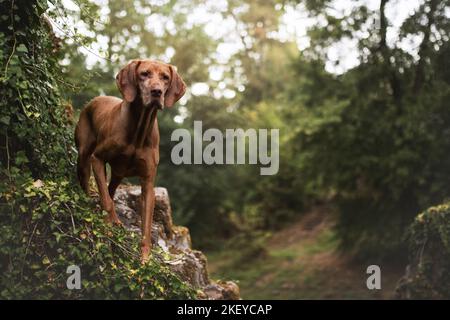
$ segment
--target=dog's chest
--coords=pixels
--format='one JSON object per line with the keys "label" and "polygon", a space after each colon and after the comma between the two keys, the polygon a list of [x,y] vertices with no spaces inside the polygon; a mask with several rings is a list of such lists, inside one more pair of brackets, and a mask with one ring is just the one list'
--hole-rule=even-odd
{"label": "dog's chest", "polygon": [[132,146],[127,146],[116,156],[109,161],[109,162],[114,173],[120,176],[140,176],[145,175],[156,166],[155,158],[153,160],[152,152],[150,148],[144,148],[136,149]]}

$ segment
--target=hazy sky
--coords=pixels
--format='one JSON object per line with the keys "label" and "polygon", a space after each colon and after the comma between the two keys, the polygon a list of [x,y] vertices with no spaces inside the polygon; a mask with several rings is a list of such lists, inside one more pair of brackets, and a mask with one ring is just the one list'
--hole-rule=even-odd
{"label": "hazy sky", "polygon": [[[308,19],[306,12],[297,8],[288,8],[286,13],[283,18],[283,24],[280,31],[288,37],[296,39],[300,51],[309,45],[308,37],[306,35],[307,28],[317,23],[317,19]],[[386,15],[389,20],[390,24],[387,31],[387,41],[389,45],[395,44],[398,39],[398,29],[406,18],[415,11],[423,1],[419,0],[395,0],[389,2],[386,6]],[[358,53],[356,41],[343,40],[345,41],[330,48],[328,55],[329,61],[326,66],[327,70],[334,73],[341,73],[350,68],[358,65]],[[335,0],[333,6],[336,15],[349,13],[356,4],[366,4],[369,9],[373,10],[377,10],[380,4],[380,0]],[[418,45],[416,39],[411,39],[414,43],[403,43],[404,48],[414,51],[414,46]],[[336,65],[333,61],[340,62]]]}

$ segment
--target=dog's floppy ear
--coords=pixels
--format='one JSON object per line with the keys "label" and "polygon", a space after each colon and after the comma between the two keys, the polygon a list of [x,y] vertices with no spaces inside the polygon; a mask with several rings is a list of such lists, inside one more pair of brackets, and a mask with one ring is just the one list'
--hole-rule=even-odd
{"label": "dog's floppy ear", "polygon": [[172,65],[169,65],[170,70],[171,74],[171,82],[169,87],[165,95],[165,100],[164,105],[167,107],[171,107],[184,95],[186,90],[186,86],[183,80]]}
{"label": "dog's floppy ear", "polygon": [[137,94],[136,71],[137,68],[140,63],[137,59],[130,62],[130,63],[120,70],[116,77],[116,84],[122,95],[125,100],[130,103],[135,100]]}

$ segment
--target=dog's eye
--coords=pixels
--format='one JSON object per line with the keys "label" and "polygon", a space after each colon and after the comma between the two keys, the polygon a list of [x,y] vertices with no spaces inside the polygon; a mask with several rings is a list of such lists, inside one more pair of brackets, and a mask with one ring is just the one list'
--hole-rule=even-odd
{"label": "dog's eye", "polygon": [[162,76],[163,80],[168,81],[170,79],[168,75],[167,74],[163,74]]}
{"label": "dog's eye", "polygon": [[149,72],[147,71],[143,71],[145,72],[141,72],[141,76],[145,77],[149,76]]}

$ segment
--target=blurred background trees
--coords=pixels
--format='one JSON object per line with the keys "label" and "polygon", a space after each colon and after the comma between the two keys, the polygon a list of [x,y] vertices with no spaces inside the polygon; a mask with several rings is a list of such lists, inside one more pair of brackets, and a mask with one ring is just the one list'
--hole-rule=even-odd
{"label": "blurred background trees", "polygon": [[[80,2],[59,1],[49,13],[55,30],[65,43],[59,53],[63,79],[69,84],[64,96],[78,112],[87,101],[98,94],[119,95],[113,77],[128,60],[139,57],[155,58],[176,65],[189,87],[188,93],[176,108],[160,113],[161,149],[158,184],[169,188],[176,222],[189,225],[197,246],[218,247],[221,241],[245,231],[275,229],[287,224],[315,204],[326,202],[337,207],[337,227],[341,248],[360,258],[402,258],[402,239],[405,229],[420,210],[444,200],[448,195],[450,160],[450,114],[447,103],[450,99],[449,36],[449,1],[422,0],[405,19],[398,20],[393,13],[403,10],[406,2],[395,0],[350,2],[325,0],[317,1],[248,0],[212,1],[110,1],[84,0]],[[260,176],[257,166],[174,166],[170,160],[170,135],[174,128],[192,129],[194,120],[203,120],[203,128],[280,128],[280,172],[274,176]],[[299,25],[292,21],[289,25],[307,30],[300,43],[295,32],[287,32],[286,21],[295,17]]]}

